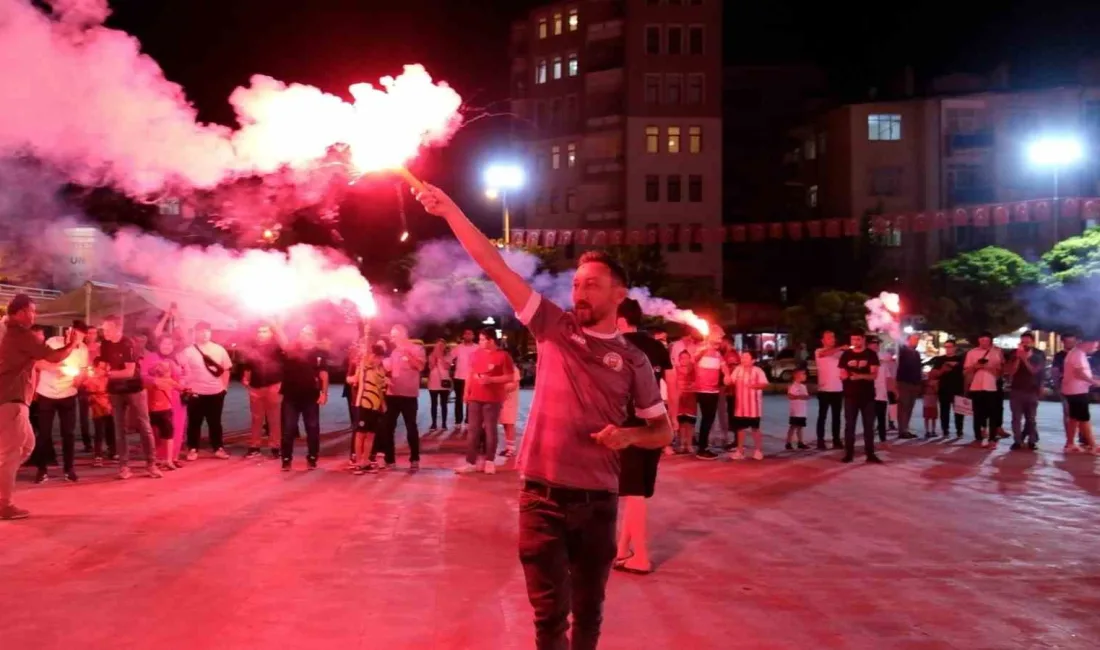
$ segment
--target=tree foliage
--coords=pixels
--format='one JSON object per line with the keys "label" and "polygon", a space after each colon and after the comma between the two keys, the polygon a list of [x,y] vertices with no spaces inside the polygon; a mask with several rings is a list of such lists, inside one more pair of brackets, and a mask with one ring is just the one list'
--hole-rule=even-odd
{"label": "tree foliage", "polygon": [[930,326],[963,336],[986,330],[999,334],[1014,330],[1028,323],[1028,314],[1022,295],[1039,282],[1040,272],[1037,266],[1028,262],[1019,255],[1006,249],[991,246],[979,250],[960,254],[953,258],[939,262],[932,269],[933,287],[940,297],[933,300],[928,316]]}
{"label": "tree foliage", "polygon": [[1092,227],[1079,236],[1068,238],[1059,242],[1049,251],[1043,255],[1040,262],[1044,283],[1050,286],[1058,286],[1076,282],[1100,272],[1100,227]]}
{"label": "tree foliage", "polygon": [[866,303],[870,297],[860,292],[834,291],[822,291],[810,295],[800,305],[792,306],[784,311],[784,319],[793,342],[801,342],[810,344],[817,339],[823,330],[832,330],[840,337],[853,330],[866,328]]}

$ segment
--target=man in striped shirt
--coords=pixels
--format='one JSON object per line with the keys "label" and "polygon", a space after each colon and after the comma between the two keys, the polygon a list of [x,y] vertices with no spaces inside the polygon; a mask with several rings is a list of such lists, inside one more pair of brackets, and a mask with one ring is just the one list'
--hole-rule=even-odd
{"label": "man in striped shirt", "polygon": [[737,448],[732,457],[735,461],[744,459],[743,447],[744,441],[741,434],[744,429],[751,430],[755,448],[753,455],[753,460],[763,460],[762,443],[762,435],[760,425],[762,414],[762,400],[763,390],[769,385],[763,369],[755,365],[755,355],[750,351],[742,351],[741,362],[726,378],[727,385],[731,387],[731,391],[734,398],[734,421],[733,426],[736,436]]}
{"label": "man in striped shirt", "polygon": [[[651,364],[643,352],[626,341],[616,328],[617,307],[627,296],[627,279],[620,265],[605,254],[590,252],[580,258],[572,289],[573,311],[567,312],[535,292],[504,260],[497,248],[479,231],[447,195],[429,185],[417,196],[428,213],[443,217],[467,252],[498,287],[536,339],[538,348],[538,381],[525,433],[520,463],[525,483],[520,498],[519,552],[535,617],[537,649],[568,648],[569,614],[573,615],[571,649],[595,649],[598,645],[606,584],[616,552],[617,496],[620,466],[619,451],[629,446],[659,450],[672,440],[672,432]],[[642,426],[624,426],[631,402]]]}

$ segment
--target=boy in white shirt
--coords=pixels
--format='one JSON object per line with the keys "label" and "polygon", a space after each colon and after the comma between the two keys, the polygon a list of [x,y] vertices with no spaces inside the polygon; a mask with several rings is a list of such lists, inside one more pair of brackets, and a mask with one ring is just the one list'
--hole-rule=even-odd
{"label": "boy in white shirt", "polygon": [[735,400],[735,416],[733,426],[736,437],[737,448],[732,456],[733,460],[744,460],[742,430],[750,429],[753,436],[755,450],[753,454],[753,460],[763,460],[762,443],[762,434],[760,428],[760,422],[762,415],[762,392],[768,385],[767,379],[762,369],[755,365],[754,353],[745,350],[741,354],[741,362],[727,377],[726,381]]}
{"label": "boy in white shirt", "polygon": [[810,449],[804,444],[802,434],[807,421],[807,402],[809,398],[808,390],[805,384],[806,376],[806,370],[799,369],[794,372],[793,381],[787,392],[789,403],[789,427],[786,442],[786,450],[792,450],[796,440],[798,449],[803,450]]}
{"label": "boy in white shirt", "polygon": [[1082,438],[1085,451],[1095,453],[1096,447],[1090,420],[1090,392],[1093,387],[1100,385],[1100,380],[1094,379],[1088,357],[1097,349],[1097,341],[1082,341],[1066,355],[1062,379],[1061,390],[1067,405],[1069,425],[1066,431],[1066,444],[1064,450],[1068,452],[1079,451],[1075,441],[1078,430]]}

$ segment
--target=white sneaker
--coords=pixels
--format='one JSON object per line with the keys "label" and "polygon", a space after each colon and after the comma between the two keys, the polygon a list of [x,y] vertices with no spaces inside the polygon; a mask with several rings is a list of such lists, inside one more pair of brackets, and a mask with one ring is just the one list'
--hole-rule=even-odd
{"label": "white sneaker", "polygon": [[980,443],[980,447],[982,448],[986,448],[990,447],[990,441],[987,439],[983,439]]}
{"label": "white sneaker", "polygon": [[213,453],[214,457],[218,459],[226,459],[230,458],[229,454],[222,448],[220,448]]}
{"label": "white sneaker", "polygon": [[194,449],[190,449],[187,454],[186,460],[191,461],[196,461],[198,458],[198,452]]}
{"label": "white sneaker", "polygon": [[1064,448],[1064,453],[1073,453],[1081,451],[1081,450],[1075,443],[1069,443]]}
{"label": "white sneaker", "polygon": [[730,457],[731,459],[737,461],[744,460],[744,454],[739,450],[735,450]]}
{"label": "white sneaker", "polygon": [[755,460],[759,461],[764,459],[764,455],[760,449],[758,449],[754,451],[752,458]]}
{"label": "white sneaker", "polygon": [[126,480],[132,478],[132,471],[127,467],[125,466],[120,468],[117,477],[120,480]]}
{"label": "white sneaker", "polygon": [[488,475],[492,475],[496,473],[496,467],[495,463],[491,461],[488,461],[484,463],[483,472]]}
{"label": "white sneaker", "polygon": [[463,465],[455,469],[455,473],[462,475],[477,473],[479,469],[477,465],[468,463],[464,463]]}
{"label": "white sneaker", "polygon": [[163,477],[163,472],[154,465],[148,465],[146,470],[148,477],[158,479]]}

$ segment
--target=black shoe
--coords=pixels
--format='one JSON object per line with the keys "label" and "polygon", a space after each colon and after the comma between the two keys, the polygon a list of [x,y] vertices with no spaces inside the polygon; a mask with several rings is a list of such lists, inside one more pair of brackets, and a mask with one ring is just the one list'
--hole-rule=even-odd
{"label": "black shoe", "polygon": [[932,432],[926,432],[925,437],[925,439],[932,439],[938,437],[936,433]]}
{"label": "black shoe", "polygon": [[822,450],[823,451],[828,449],[824,440],[818,440],[816,445],[816,449],[818,450]]}
{"label": "black shoe", "polygon": [[844,444],[838,439],[834,439],[832,442],[832,448],[835,449],[844,449]]}
{"label": "black shoe", "polygon": [[914,439],[918,437],[914,434],[910,432],[906,432],[898,435],[899,440],[900,439]]}
{"label": "black shoe", "polygon": [[800,450],[807,450],[811,447],[801,442],[798,442],[800,443],[797,443],[797,448]]}
{"label": "black shoe", "polygon": [[957,431],[956,434],[956,438],[962,438],[964,437],[964,433],[961,431]]}
{"label": "black shoe", "polygon": [[714,460],[718,458],[718,455],[708,449],[699,451],[696,455],[696,459],[709,460]]}
{"label": "black shoe", "polygon": [[44,470],[38,470],[38,471],[34,480],[34,484],[41,484],[47,482],[49,479],[47,472]]}
{"label": "black shoe", "polygon": [[1028,446],[1029,450],[1034,451],[1037,449],[1037,444],[1034,442],[1030,442],[1032,443],[1028,443]]}
{"label": "black shoe", "polygon": [[789,443],[786,443],[785,448],[787,450],[793,450],[794,448],[792,444],[792,443],[787,442]]}
{"label": "black shoe", "polygon": [[291,470],[292,465],[292,461],[289,459],[283,459],[281,465],[282,471],[287,472]]}
{"label": "black shoe", "polygon": [[256,458],[260,456],[262,451],[257,447],[249,448],[244,458]]}
{"label": "black shoe", "polygon": [[309,470],[313,470],[317,469],[317,458],[313,457],[307,457],[307,466]]}
{"label": "black shoe", "polygon": [[883,461],[876,455],[872,454],[867,456],[866,462],[870,464],[883,464]]}
{"label": "black shoe", "polygon": [[845,463],[852,463],[854,460],[853,456],[849,455],[847,455],[843,457],[842,462]]}
{"label": "black shoe", "polygon": [[1023,446],[1020,442],[1015,442],[1011,445],[1010,450],[1013,451],[1017,451],[1022,450]]}
{"label": "black shoe", "polygon": [[271,458],[276,460],[280,459],[281,455],[280,449],[276,448],[271,448],[270,451]]}
{"label": "black shoe", "polygon": [[70,469],[64,472],[65,481],[73,483],[78,482],[78,477],[74,470]]}

